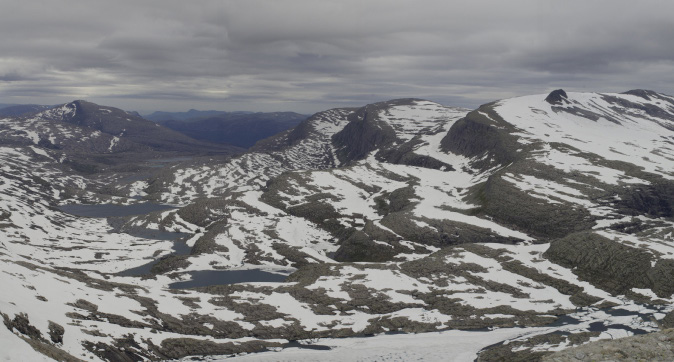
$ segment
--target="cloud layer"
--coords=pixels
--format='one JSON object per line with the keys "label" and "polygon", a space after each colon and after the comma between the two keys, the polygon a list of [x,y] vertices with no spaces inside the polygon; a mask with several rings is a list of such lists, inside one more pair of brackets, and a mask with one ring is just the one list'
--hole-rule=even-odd
{"label": "cloud layer", "polygon": [[670,17],[674,12],[674,3],[666,0],[626,1],[621,0],[567,1],[522,0],[443,1],[427,0],[226,0],[192,2],[165,0],[126,1],[42,0],[29,1],[3,0],[0,11],[0,103],[60,103],[78,98],[129,109],[148,110],[220,109],[227,110],[289,110],[311,112],[337,106],[354,105],[400,97],[420,97],[451,105],[472,107],[496,99],[524,94],[543,93],[558,87],[581,91],[621,91],[641,87],[674,95],[674,27]]}

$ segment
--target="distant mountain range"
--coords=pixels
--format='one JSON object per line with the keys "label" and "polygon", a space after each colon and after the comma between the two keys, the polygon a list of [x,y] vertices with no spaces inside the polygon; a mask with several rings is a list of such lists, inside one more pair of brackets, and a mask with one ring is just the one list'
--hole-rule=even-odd
{"label": "distant mountain range", "polygon": [[254,112],[247,112],[243,111],[239,112],[231,112],[212,110],[201,111],[199,110],[191,109],[186,112],[174,112],[156,111],[150,114],[142,116],[146,119],[154,121],[161,121],[176,120],[180,121],[189,120],[197,120],[210,117],[223,115],[228,114],[249,114]]}
{"label": "distant mountain range", "polygon": [[[182,133],[195,139],[217,143],[234,145],[239,147],[248,148],[252,146],[258,141],[294,127],[307,118],[308,116],[292,112],[251,113],[243,112],[221,113],[209,116],[202,116],[213,111],[193,111],[177,114],[173,119],[157,120],[158,123],[166,127]],[[181,118],[190,114],[199,116],[191,118]]]}
{"label": "distant mountain range", "polygon": [[49,109],[54,106],[31,104],[14,105],[6,104],[0,104],[0,117],[5,116],[20,116],[32,113],[35,113]]}

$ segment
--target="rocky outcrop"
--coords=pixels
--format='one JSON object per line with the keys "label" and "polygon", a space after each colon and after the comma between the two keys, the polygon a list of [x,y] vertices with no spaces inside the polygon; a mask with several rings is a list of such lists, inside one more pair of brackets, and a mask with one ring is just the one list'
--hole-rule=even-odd
{"label": "rocky outcrop", "polygon": [[660,321],[660,324],[661,328],[665,329],[674,328],[674,311],[673,311],[669,313]]}
{"label": "rocky outcrop", "polygon": [[334,259],[341,262],[382,262],[392,260],[400,251],[392,245],[379,241],[380,240],[362,231],[356,230],[345,240],[342,243],[340,247],[334,255]]}
{"label": "rocky outcrop", "polygon": [[556,105],[561,105],[565,103],[568,103],[568,97],[566,93],[563,89],[559,89],[552,91],[545,99],[545,101],[551,104]]}
{"label": "rocky outcrop", "polygon": [[389,107],[413,105],[422,100],[412,99],[399,99],[390,101],[371,104],[357,110],[348,116],[349,123],[339,132],[332,137],[332,141],[337,150],[337,156],[342,163],[347,163],[364,159],[374,151],[377,160],[390,163],[437,169],[452,170],[452,166],[427,155],[420,155],[414,152],[414,148],[422,141],[414,138],[408,141],[398,139],[395,129],[388,123],[379,118]]}
{"label": "rocky outcrop", "polygon": [[471,112],[452,125],[447,135],[441,140],[441,147],[443,151],[458,154],[470,158],[479,157],[479,161],[473,162],[473,166],[479,169],[488,169],[497,165],[504,165],[517,160],[517,149],[521,146],[517,145],[517,138],[508,132],[515,129],[501,118],[493,109],[494,103],[490,103],[482,106],[477,110]]}
{"label": "rocky outcrop", "polygon": [[570,235],[566,237],[552,242],[549,249],[543,254],[546,258],[558,264],[571,269],[580,277],[598,287],[615,294],[631,293],[631,288],[650,289],[661,298],[669,298],[674,291],[674,261],[666,259],[656,260],[650,253],[645,250],[625,245],[592,232],[583,232]]}
{"label": "rocky outcrop", "polygon": [[[543,240],[562,237],[570,233],[589,229],[595,224],[591,215],[585,208],[565,202],[552,203],[548,202],[541,202],[540,198],[534,197],[503,178],[504,173],[498,172],[488,178],[486,183],[476,186],[474,193],[477,202],[482,205],[481,211],[502,223],[524,231]],[[512,165],[507,169],[510,173],[521,174],[527,173],[532,174],[534,170],[527,162]],[[545,170],[550,172],[534,173],[542,179],[551,177],[551,170]]]}
{"label": "rocky outcrop", "polygon": [[350,161],[355,161],[363,159],[373,151],[384,148],[395,142],[396,138],[395,131],[388,125],[382,122],[377,121],[378,112],[383,108],[384,104],[373,104],[362,108],[348,116],[349,122],[343,130],[335,134],[332,138],[333,143],[338,147],[337,155],[342,163],[346,163]]}
{"label": "rocky outcrop", "polygon": [[620,198],[615,205],[624,213],[630,215],[645,215],[657,218],[662,217],[670,219],[674,217],[674,182],[667,180],[657,180],[648,185],[637,185],[626,189],[621,193]]}
{"label": "rocky outcrop", "polygon": [[550,354],[541,359],[545,362],[582,361],[670,361],[674,360],[674,329],[669,329],[658,332],[612,340],[606,340],[594,342]]}
{"label": "rocky outcrop", "polygon": [[53,343],[63,343],[63,338],[65,331],[63,327],[57,323],[50,321],[49,322],[48,326],[49,330],[49,334],[50,338]]}

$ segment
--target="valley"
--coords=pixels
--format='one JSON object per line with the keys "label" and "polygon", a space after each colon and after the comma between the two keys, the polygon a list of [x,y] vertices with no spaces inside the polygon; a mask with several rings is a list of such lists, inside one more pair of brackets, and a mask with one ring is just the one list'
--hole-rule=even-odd
{"label": "valley", "polygon": [[581,93],[558,91],[497,101],[469,110],[418,99],[402,99],[316,113],[294,127],[257,142],[250,149],[199,141],[119,109],[78,101],[25,116],[0,116],[0,284],[0,310],[5,326],[0,328],[0,357],[38,360],[165,360],[208,356],[213,360],[327,360],[393,358],[437,359],[450,353],[460,360],[539,360],[568,348],[592,342],[654,333],[674,327],[674,97],[639,89],[622,93]]}

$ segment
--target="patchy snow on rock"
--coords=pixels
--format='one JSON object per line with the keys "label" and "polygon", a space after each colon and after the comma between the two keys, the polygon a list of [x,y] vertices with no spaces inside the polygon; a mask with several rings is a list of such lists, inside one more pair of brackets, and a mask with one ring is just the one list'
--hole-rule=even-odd
{"label": "patchy snow on rock", "polygon": [[[568,96],[571,103],[563,107],[557,107],[545,102],[546,95],[532,95],[499,101],[494,110],[505,120],[522,130],[517,135],[524,139],[541,140],[548,143],[556,142],[568,145],[584,152],[588,152],[609,160],[624,161],[643,167],[645,171],[656,173],[670,179],[674,179],[674,172],[670,166],[674,157],[674,148],[666,135],[674,136],[674,125],[672,121],[648,115],[636,109],[613,102],[611,98],[635,101],[642,103],[648,101],[625,94],[579,93],[569,92]],[[588,115],[574,111],[574,106],[593,113]],[[561,108],[572,109],[568,112],[562,111]],[[671,109],[663,108],[666,112],[672,113]]]}
{"label": "patchy snow on rock", "polygon": [[[522,342],[550,333],[566,336],[598,330],[590,339],[604,339],[657,330],[657,322],[674,308],[673,298],[660,298],[650,289],[631,288],[631,292],[664,304],[642,305],[624,295],[613,295],[545,257],[546,243],[499,244],[470,242],[454,236],[452,228],[478,230],[488,236],[534,241],[521,225],[507,224],[497,215],[489,214],[475,190],[495,181],[539,200],[541,205],[583,207],[597,224],[587,230],[623,244],[651,252],[653,264],[674,257],[674,222],[655,213],[634,215],[615,204],[629,187],[658,185],[659,177],[633,171],[638,168],[672,179],[671,121],[625,102],[658,105],[633,95],[571,94],[569,103],[553,107],[538,96],[505,100],[480,115],[497,124],[499,115],[514,126],[524,164],[492,164],[481,169],[471,167],[491,157],[486,153],[471,157],[444,152],[440,143],[450,129],[468,111],[423,101],[383,107],[375,117],[394,128],[398,144],[412,145],[412,152],[447,164],[439,169],[377,160],[375,151],[363,159],[339,165],[331,137],[345,127],[354,110],[340,109],[317,113],[296,134],[271,139],[269,147],[234,157],[201,157],[167,168],[154,178],[129,181],[115,190],[125,196],[96,194],[109,179],[120,180],[122,176],[83,177],[62,170],[66,158],[58,148],[33,146],[42,140],[68,147],[98,140],[101,154],[115,150],[120,138],[85,131],[57,119],[74,115],[76,108],[70,104],[22,121],[0,120],[0,133],[22,147],[0,147],[0,269],[6,277],[0,278],[0,310],[10,320],[25,318],[48,342],[50,321],[64,327],[63,344],[52,345],[82,359],[100,360],[98,352],[132,338],[135,352],[151,353],[176,338],[187,345],[201,341],[231,344],[231,349],[248,342],[284,344],[305,337],[297,343],[331,347],[329,351],[274,347],[272,351],[235,357],[244,360],[379,360],[383,359],[474,360],[481,349],[500,342],[512,351],[552,351],[572,346],[571,338],[529,346]],[[61,212],[55,205],[80,202],[133,204],[135,196],[186,207],[115,219],[77,217]],[[291,276],[284,282],[250,282],[181,289],[175,283],[198,279],[198,272],[243,272],[256,270]],[[24,342],[21,330],[3,328],[0,332],[0,359],[42,359]],[[337,262],[350,246],[357,253],[394,253],[382,262]],[[144,232],[186,233],[177,241],[140,237]],[[141,276],[125,272],[156,266]],[[374,334],[371,338],[323,338]],[[398,331],[427,333],[386,335]],[[554,322],[561,315],[571,322]],[[512,131],[500,123],[498,131]],[[462,328],[485,329],[472,333]],[[633,223],[635,231],[624,232]]]}

